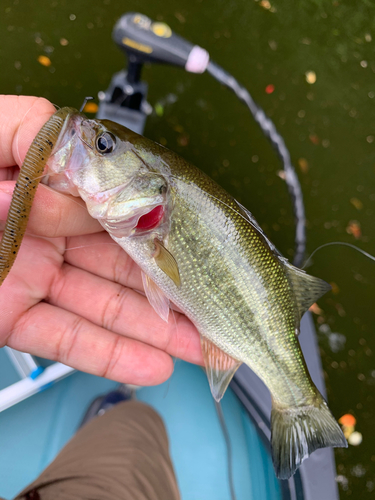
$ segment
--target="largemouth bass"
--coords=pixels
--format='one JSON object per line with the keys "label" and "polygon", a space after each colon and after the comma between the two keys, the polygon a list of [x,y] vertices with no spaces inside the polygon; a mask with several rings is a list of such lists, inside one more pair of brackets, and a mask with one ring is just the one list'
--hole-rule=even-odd
{"label": "largemouth bass", "polygon": [[271,441],[274,466],[278,478],[287,479],[314,450],[327,446],[346,447],[347,443],[325,401],[311,380],[297,339],[301,315],[330,288],[328,284],[291,265],[275,248],[263,232],[250,212],[207,176],[173,152],[115,123],[105,120],[89,120],[83,114],[70,110],[47,165],[48,169],[44,182],[60,191],[81,197],[86,203],[89,214],[98,220],[110,235],[140,266],[146,295],[156,312],[167,322],[169,313],[169,300],[177,305],[191,320],[199,331],[207,375],[214,398],[219,402],[238,367],[245,362],[265,383],[272,394]]}

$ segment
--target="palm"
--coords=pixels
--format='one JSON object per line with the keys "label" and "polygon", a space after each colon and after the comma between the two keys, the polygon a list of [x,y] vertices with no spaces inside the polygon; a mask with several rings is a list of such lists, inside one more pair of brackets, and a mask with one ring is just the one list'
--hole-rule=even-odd
{"label": "palm", "polygon": [[1,288],[0,299],[1,322],[0,331],[0,342],[16,349],[59,361],[88,372],[125,382],[140,384],[160,383],[170,375],[173,368],[172,360],[169,354],[194,362],[200,362],[200,354],[198,337],[190,322],[181,314],[174,312],[167,325],[152,310],[145,297],[136,291],[141,288],[140,272],[123,251],[104,232],[80,237],[45,239],[27,236],[14,266]]}

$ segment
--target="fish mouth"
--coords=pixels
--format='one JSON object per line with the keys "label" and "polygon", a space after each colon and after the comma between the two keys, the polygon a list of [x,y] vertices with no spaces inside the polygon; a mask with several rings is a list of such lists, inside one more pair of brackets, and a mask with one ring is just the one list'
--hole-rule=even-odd
{"label": "fish mouth", "polygon": [[134,211],[130,217],[108,218],[102,218],[98,219],[102,226],[113,235],[117,237],[123,237],[138,236],[146,234],[157,229],[162,223],[166,212],[164,204],[158,204],[147,207],[143,207]]}
{"label": "fish mouth", "polygon": [[134,229],[139,233],[155,229],[157,228],[163,219],[165,210],[163,205],[157,205],[148,212],[140,217],[137,224]]}

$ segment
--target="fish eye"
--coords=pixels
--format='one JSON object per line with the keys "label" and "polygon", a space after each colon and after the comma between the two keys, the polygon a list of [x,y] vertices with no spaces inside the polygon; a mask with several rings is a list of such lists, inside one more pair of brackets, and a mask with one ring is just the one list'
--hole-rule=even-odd
{"label": "fish eye", "polygon": [[97,136],[96,141],[96,148],[98,152],[102,154],[106,154],[110,153],[115,149],[116,141],[115,137],[110,133],[106,132]]}

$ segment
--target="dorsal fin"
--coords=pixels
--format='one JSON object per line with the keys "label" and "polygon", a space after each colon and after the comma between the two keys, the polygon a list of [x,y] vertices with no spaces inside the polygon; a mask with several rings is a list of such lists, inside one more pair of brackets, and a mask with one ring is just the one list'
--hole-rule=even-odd
{"label": "dorsal fin", "polygon": [[235,372],[241,364],[241,363],[224,352],[218,347],[206,338],[201,335],[201,347],[206,369],[206,372],[213,397],[218,402],[221,400]]}
{"label": "dorsal fin", "polygon": [[309,308],[313,304],[324,294],[331,289],[331,286],[323,280],[309,275],[304,271],[297,268],[288,262],[285,263],[286,272],[295,295],[297,302],[300,318]]}
{"label": "dorsal fin", "polygon": [[245,207],[236,200],[234,200],[243,213],[240,215],[243,215],[248,221],[262,236],[266,241],[270,249],[279,257],[284,261],[285,259],[268,238],[251,212]]}

